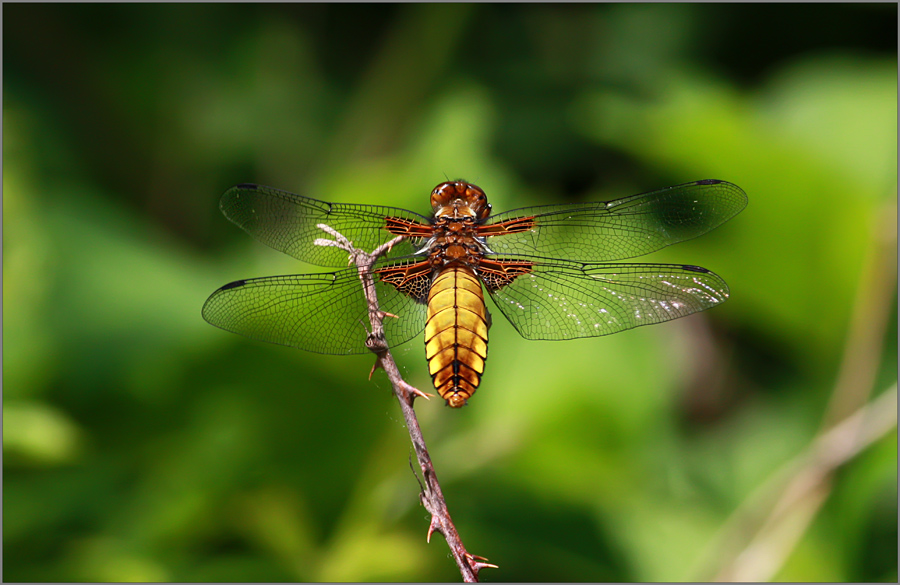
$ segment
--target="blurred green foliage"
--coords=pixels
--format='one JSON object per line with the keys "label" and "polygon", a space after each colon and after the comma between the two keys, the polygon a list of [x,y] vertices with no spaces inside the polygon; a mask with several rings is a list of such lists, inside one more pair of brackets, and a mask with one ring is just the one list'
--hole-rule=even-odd
{"label": "blurred green foliage", "polygon": [[[723,307],[687,319],[604,338],[557,343],[523,341],[501,317],[494,320],[490,359],[482,387],[463,411],[450,411],[438,400],[416,404],[452,514],[467,547],[501,566],[481,578],[508,581],[669,581],[709,579],[748,542],[750,531],[728,542],[729,519],[779,469],[807,449],[825,422],[841,376],[850,381],[857,405],[897,384],[896,258],[879,263],[878,250],[896,247],[897,145],[897,6],[893,4],[563,5],[3,4],[3,434],[3,578],[7,581],[451,581],[459,577],[440,536],[426,546],[427,514],[418,502],[406,430],[383,373],[366,380],[372,358],[320,356],[249,341],[213,328],[200,319],[200,305],[215,288],[234,279],[314,270],[253,241],[218,214],[217,199],[233,183],[257,182],[331,201],[383,204],[427,212],[427,193],[444,178],[466,177],[484,187],[497,211],[529,204],[612,198],[702,178],[726,179],[746,189],[751,204],[740,216],[711,234],[646,258],[707,266],[728,280],[733,296]],[[825,503],[771,578],[798,581],[897,581],[897,436],[894,430],[836,472]],[[411,384],[429,387],[421,343],[411,342],[394,352]],[[862,366],[845,356],[859,341],[872,340]]]}

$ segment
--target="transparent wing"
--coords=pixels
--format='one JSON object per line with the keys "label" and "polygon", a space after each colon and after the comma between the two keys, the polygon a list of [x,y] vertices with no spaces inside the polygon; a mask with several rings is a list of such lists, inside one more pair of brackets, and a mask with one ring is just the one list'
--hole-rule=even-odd
{"label": "transparent wing", "polygon": [[[241,280],[225,285],[213,293],[203,306],[202,315],[211,325],[258,340],[325,354],[357,354],[367,352],[366,337],[370,326],[366,302],[356,267],[331,273],[267,277]],[[426,305],[392,286],[383,284],[376,278],[376,290],[381,310],[391,313],[397,317],[386,317],[383,322],[387,344],[392,347],[410,340],[424,329]]]}
{"label": "transparent wing", "polygon": [[522,255],[586,262],[602,262],[635,257],[655,251],[669,245],[699,236],[715,228],[739,213],[747,204],[746,193],[735,185],[719,180],[702,180],[608,202],[542,206],[518,209],[493,216],[478,231],[486,237],[488,247],[499,256]]}
{"label": "transparent wing", "polygon": [[[242,184],[229,189],[222,197],[219,206],[226,217],[259,241],[300,260],[320,266],[347,266],[348,253],[338,248],[317,246],[313,242],[319,238],[330,238],[316,224],[326,224],[346,237],[358,248],[368,252],[395,237],[386,227],[386,218],[399,218],[415,224],[431,225],[428,219],[411,211],[389,207],[351,204],[333,204],[260,185]],[[423,239],[409,238],[392,248],[386,258],[408,256],[422,247]]]}
{"label": "transparent wing", "polygon": [[635,327],[663,322],[710,308],[725,301],[729,294],[728,286],[719,276],[703,268],[686,265],[646,264],[585,264],[565,262],[534,263],[527,272],[522,268],[508,284],[488,289],[496,305],[524,338],[539,340],[559,340],[607,335]]}

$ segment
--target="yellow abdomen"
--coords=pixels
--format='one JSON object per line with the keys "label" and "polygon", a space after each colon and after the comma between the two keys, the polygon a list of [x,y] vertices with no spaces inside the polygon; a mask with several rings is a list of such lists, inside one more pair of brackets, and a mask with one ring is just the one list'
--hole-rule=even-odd
{"label": "yellow abdomen", "polygon": [[480,382],[487,356],[488,320],[481,284],[470,268],[459,265],[445,267],[435,279],[429,292],[425,333],[426,355],[435,388],[451,407],[462,407],[475,392]]}

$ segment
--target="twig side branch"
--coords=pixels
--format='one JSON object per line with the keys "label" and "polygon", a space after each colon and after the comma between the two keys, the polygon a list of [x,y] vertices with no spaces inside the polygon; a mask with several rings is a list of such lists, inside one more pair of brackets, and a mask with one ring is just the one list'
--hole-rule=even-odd
{"label": "twig side branch", "polygon": [[335,239],[317,239],[314,244],[341,248],[349,253],[351,263],[356,265],[366,299],[371,328],[366,344],[377,356],[373,371],[379,367],[385,370],[401,408],[425,483],[424,489],[420,494],[420,501],[432,517],[427,535],[428,543],[434,531],[443,534],[465,582],[477,582],[478,573],[483,567],[498,568],[485,559],[467,552],[452,521],[414,410],[414,399],[421,396],[428,399],[429,395],[417,389],[404,381],[386,343],[382,320],[390,315],[379,309],[372,272],[372,268],[378,258],[404,239],[401,235],[368,253],[358,249],[344,236],[324,223],[316,226]]}

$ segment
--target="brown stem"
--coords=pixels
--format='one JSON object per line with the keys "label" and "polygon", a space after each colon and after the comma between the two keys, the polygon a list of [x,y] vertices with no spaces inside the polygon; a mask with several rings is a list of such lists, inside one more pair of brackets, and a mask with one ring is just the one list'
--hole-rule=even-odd
{"label": "brown stem", "polygon": [[437,532],[443,535],[459,568],[464,581],[477,583],[479,570],[487,567],[498,568],[494,565],[487,563],[485,558],[468,553],[452,521],[414,410],[414,399],[420,396],[427,399],[431,396],[422,392],[404,381],[386,343],[383,327],[383,318],[388,315],[379,309],[372,272],[372,268],[377,259],[403,240],[403,236],[399,236],[368,253],[353,247],[352,243],[339,233],[326,225],[318,224],[319,228],[332,236],[334,240],[318,239],[315,244],[342,248],[350,254],[350,261],[357,266],[367,303],[372,330],[367,339],[366,346],[376,354],[376,363],[373,369],[380,367],[385,370],[401,408],[425,483],[424,488],[420,495],[420,501],[432,517],[427,535],[428,543],[433,532]]}

